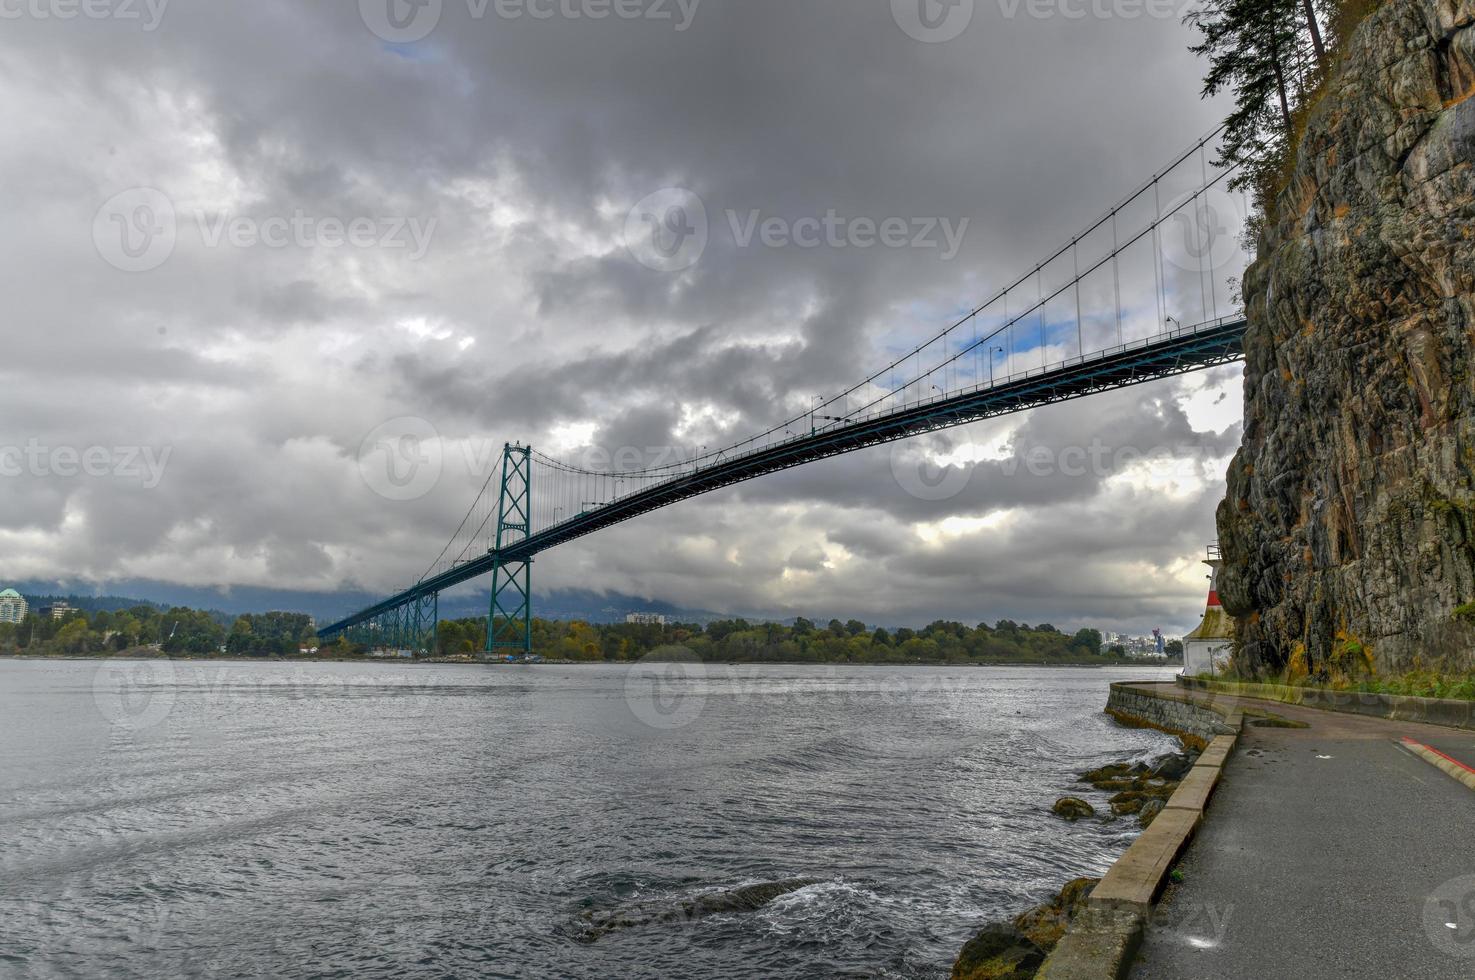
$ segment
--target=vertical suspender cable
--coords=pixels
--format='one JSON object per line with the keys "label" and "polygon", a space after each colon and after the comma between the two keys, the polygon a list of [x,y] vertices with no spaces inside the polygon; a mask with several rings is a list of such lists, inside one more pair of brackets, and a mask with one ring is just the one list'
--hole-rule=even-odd
{"label": "vertical suspender cable", "polygon": [[1078,252],[1078,239],[1073,239],[1071,247],[1074,269],[1074,284],[1076,304],[1078,336],[1078,355],[1084,357],[1083,325],[1081,295],[1081,281]]}
{"label": "vertical suspender cable", "polygon": [[[1210,220],[1214,220],[1214,213],[1208,194],[1207,156],[1205,144],[1200,143],[1201,173],[1204,190],[1203,207],[1202,211]],[[1217,318],[1218,314],[1217,299],[1217,284],[1214,280],[1214,271],[1210,262],[1209,272],[1210,290],[1213,303],[1213,317]],[[1216,229],[1211,227],[1205,230],[1204,240],[1201,246],[1201,251],[1208,253],[1212,257],[1213,239]]]}
{"label": "vertical suspender cable", "polygon": [[1154,267],[1155,286],[1158,313],[1157,330],[1166,329],[1166,302],[1161,250],[1160,228],[1161,220],[1160,182],[1155,178],[1153,183],[1155,207],[1153,229]]}
{"label": "vertical suspender cable", "polygon": [[1124,344],[1123,340],[1119,256],[1119,242],[1117,218],[1117,210],[1113,209],[1111,214],[1113,234],[1113,251],[1112,258],[1115,287],[1115,299],[1118,340],[1118,347]]}
{"label": "vertical suspender cable", "polygon": [[1039,306],[1041,351],[1041,366],[1043,371],[1046,365],[1046,348],[1047,344],[1045,310],[1042,281],[1043,265],[1037,268],[1037,305]]}

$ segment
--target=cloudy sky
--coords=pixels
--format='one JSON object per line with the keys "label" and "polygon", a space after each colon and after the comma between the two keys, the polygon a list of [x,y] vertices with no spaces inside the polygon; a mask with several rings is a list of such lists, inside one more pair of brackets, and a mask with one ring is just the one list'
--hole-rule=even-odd
{"label": "cloudy sky", "polygon": [[[813,395],[841,390],[1032,267],[1215,125],[1222,108],[1203,103],[1180,9],[1152,0],[486,0],[261,0],[231,4],[199,0],[7,0],[1,4],[0,276],[8,302],[0,371],[0,579],[64,581],[87,590],[125,579],[214,586],[386,590],[416,578],[448,539],[504,441],[520,440],[565,458],[594,447],[718,447],[803,411]],[[542,556],[535,585],[610,590],[720,611],[923,623],[937,617],[1180,631],[1196,623],[1223,469],[1239,438],[1240,370],[1234,367],[1122,391],[807,467],[679,505]],[[375,478],[377,436],[409,425],[433,432],[438,476],[407,499]],[[665,261],[640,243],[644,213],[668,214],[672,193],[701,202],[707,221],[700,247]],[[927,461],[967,473],[941,501],[907,483]],[[855,235],[890,218],[932,235],[858,248]],[[1065,460],[1071,447],[1096,447],[1106,466],[1030,468],[1030,451]],[[803,245],[803,220],[834,214],[840,237]],[[746,238],[743,227],[772,219],[774,234]]]}

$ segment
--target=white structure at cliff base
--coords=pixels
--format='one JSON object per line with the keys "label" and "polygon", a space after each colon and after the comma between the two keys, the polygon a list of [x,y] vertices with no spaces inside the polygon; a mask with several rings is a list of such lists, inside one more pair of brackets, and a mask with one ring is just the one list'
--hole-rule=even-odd
{"label": "white structure at cliff base", "polygon": [[1198,627],[1184,637],[1184,676],[1222,673],[1227,667],[1233,645],[1233,621],[1221,605],[1218,593],[1219,577],[1222,561],[1220,550],[1216,546],[1210,547],[1205,562],[1211,568],[1209,594],[1203,619]]}

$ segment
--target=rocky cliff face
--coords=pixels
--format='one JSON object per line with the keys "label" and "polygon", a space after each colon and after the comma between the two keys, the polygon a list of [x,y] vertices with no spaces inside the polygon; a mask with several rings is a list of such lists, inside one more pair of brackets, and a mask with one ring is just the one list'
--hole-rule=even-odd
{"label": "rocky cliff face", "polygon": [[1475,143],[1475,0],[1392,0],[1360,25],[1306,128],[1291,180],[1244,283],[1248,315],[1245,444],[1233,463],[1217,522],[1225,559],[1220,596],[1239,624],[1239,664],[1251,670],[1354,674],[1370,665],[1391,672],[1418,665],[1475,670],[1475,626],[1469,625],[1475,597]]}

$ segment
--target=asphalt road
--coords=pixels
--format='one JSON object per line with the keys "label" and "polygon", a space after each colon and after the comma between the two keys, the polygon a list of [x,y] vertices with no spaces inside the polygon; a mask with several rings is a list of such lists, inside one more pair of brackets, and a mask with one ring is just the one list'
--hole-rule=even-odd
{"label": "asphalt road", "polygon": [[1179,865],[1183,881],[1172,885],[1158,907],[1131,977],[1142,978],[1342,980],[1346,978],[1475,978],[1475,793],[1396,744],[1406,735],[1468,763],[1475,758],[1475,737],[1436,727],[1379,720],[1246,700],[1246,708],[1260,708],[1313,726],[1305,730],[1257,727],[1250,718],[1207,812],[1205,822]]}

